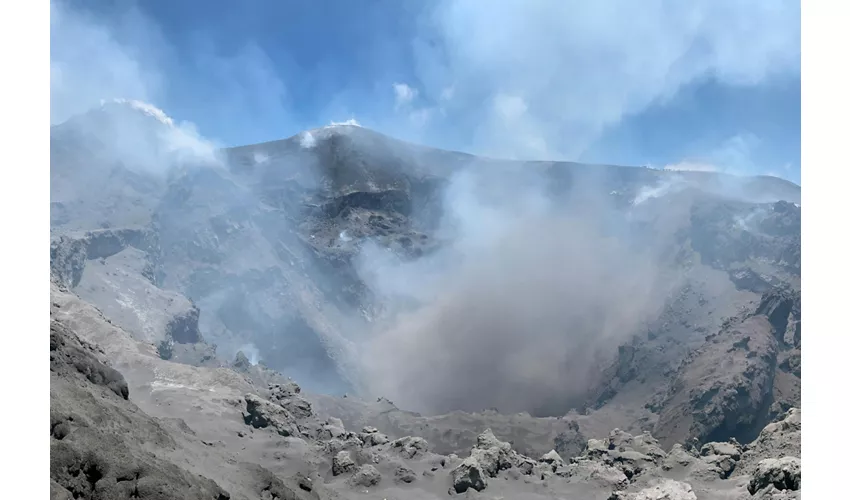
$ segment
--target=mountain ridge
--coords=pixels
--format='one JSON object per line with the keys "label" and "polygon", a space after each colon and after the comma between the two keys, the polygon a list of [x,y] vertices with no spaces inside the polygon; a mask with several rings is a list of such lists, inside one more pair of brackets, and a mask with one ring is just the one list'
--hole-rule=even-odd
{"label": "mountain ridge", "polygon": [[[51,316],[69,328],[55,334],[97,344],[126,380],[132,404],[165,425],[178,444],[165,455],[180,468],[183,486],[226,490],[235,498],[258,498],[277,487],[278,497],[367,498],[366,488],[405,498],[437,498],[471,488],[485,493],[550,497],[567,491],[605,500],[615,491],[653,489],[672,467],[702,495],[735,499],[761,471],[747,461],[747,475],[735,480],[733,470],[746,452],[734,439],[749,441],[800,406],[800,188],[772,178],[559,162],[495,160],[407,143],[351,124],[307,131],[278,141],[205,152],[208,146],[163,133],[178,129],[120,102],[92,131],[79,119],[51,132]],[[763,458],[793,457],[800,436],[788,433],[758,449]],[[86,486],[78,477],[51,470],[52,481],[83,497]],[[62,370],[51,403],[68,398]],[[139,460],[164,471],[159,477],[176,477],[169,464]],[[123,475],[100,471],[101,479],[124,483]],[[211,465],[183,465],[187,457],[212,460]],[[782,483],[781,494],[799,495],[799,474],[796,489]],[[638,457],[660,446],[666,449],[654,459]],[[143,120],[123,122],[127,110]],[[539,458],[554,448],[560,457]]]}

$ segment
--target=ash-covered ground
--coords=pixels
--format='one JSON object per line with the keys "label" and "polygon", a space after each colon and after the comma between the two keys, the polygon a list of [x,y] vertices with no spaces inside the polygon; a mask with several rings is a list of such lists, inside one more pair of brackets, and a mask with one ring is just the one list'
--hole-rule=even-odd
{"label": "ash-covered ground", "polygon": [[[54,498],[435,498],[476,493],[481,498],[793,498],[800,496],[800,188],[780,179],[552,162],[499,161],[408,144],[353,125],[330,126],[271,143],[178,156],[158,149],[174,127],[125,103],[109,103],[51,128],[51,482]],[[145,141],[93,140],[114,137],[144,137]]]}

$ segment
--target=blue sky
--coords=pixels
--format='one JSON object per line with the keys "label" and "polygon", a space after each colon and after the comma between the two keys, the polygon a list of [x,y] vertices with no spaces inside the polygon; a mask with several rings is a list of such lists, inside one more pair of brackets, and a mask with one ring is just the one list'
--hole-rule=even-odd
{"label": "blue sky", "polygon": [[113,97],[140,99],[160,107],[177,120],[191,122],[203,136],[228,146],[282,139],[303,130],[349,119],[393,136],[438,147],[509,158],[556,159],[775,175],[800,182],[800,6],[784,0],[607,1],[533,0],[438,0],[406,1],[376,0],[126,1],[53,1],[51,5],[51,121],[55,123]]}

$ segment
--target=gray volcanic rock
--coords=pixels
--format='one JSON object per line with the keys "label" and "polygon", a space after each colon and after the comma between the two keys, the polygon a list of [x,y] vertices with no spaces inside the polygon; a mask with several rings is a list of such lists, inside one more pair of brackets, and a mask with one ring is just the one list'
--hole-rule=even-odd
{"label": "gray volcanic rock", "polygon": [[121,374],[101,362],[95,349],[83,342],[63,325],[54,321],[51,325],[51,488],[54,499],[68,493],[72,498],[101,499],[141,498],[174,499],[229,499],[230,495],[211,480],[190,473],[173,464],[159,458],[148,450],[174,447],[174,441],[161,426],[128,401],[128,387]]}
{"label": "gray volcanic rock", "polygon": [[193,344],[202,341],[202,337],[198,328],[199,309],[192,303],[189,308],[174,315],[168,322],[166,326],[166,335],[177,343],[186,344]]}
{"label": "gray volcanic rock", "polygon": [[97,306],[114,322],[134,335],[137,339],[155,344],[165,340],[180,343],[195,343],[203,340],[198,327],[199,311],[193,303],[180,294],[157,287],[146,274],[145,270],[148,266],[148,255],[132,246],[109,256],[87,261],[80,280],[73,290],[82,298]]}
{"label": "gray volcanic rock", "polygon": [[349,451],[343,450],[336,454],[333,459],[332,471],[334,476],[336,476],[352,472],[356,469],[357,466]]}
{"label": "gray volcanic rock", "polygon": [[753,476],[748,485],[748,490],[752,495],[770,485],[779,490],[790,490],[795,491],[800,489],[801,483],[801,466],[800,459],[796,457],[783,457],[776,459],[765,459],[759,462],[756,467]]}
{"label": "gray volcanic rock", "polygon": [[295,418],[292,414],[282,407],[252,394],[249,394],[244,397],[246,404],[246,410],[243,415],[246,424],[250,425],[255,428],[263,428],[270,427],[282,436],[286,437],[291,436],[299,436],[300,432]]}
{"label": "gray volcanic rock", "polygon": [[357,468],[357,469],[350,479],[352,485],[363,487],[370,487],[378,485],[381,481],[381,474],[372,464],[365,464]]}
{"label": "gray volcanic rock", "polygon": [[733,437],[745,442],[752,440],[769,420],[769,410],[773,400],[773,385],[777,362],[777,343],[768,318],[760,314],[751,317],[733,318],[717,333],[708,336],[704,345],[690,354],[689,358],[679,369],[661,407],[658,421],[653,431],[667,446],[693,437],[700,442],[728,440]]}
{"label": "gray volcanic rock", "polygon": [[801,457],[801,411],[797,408],[792,408],[779,419],[766,425],[760,433],[757,439],[745,446],[740,463],[736,469],[733,475],[753,474],[758,464],[762,459],[774,458],[784,456]]}
{"label": "gray volcanic rock", "polygon": [[[298,404],[302,394],[297,384],[287,382],[262,390],[268,399],[248,394],[244,399],[253,402],[254,412],[244,412],[252,420],[230,429],[231,416],[238,415],[239,401],[227,402],[238,394],[226,388],[236,381],[224,376],[211,368],[182,366],[148,355],[121,364],[138,367],[155,362],[158,371],[177,370],[183,382],[205,381],[199,390],[174,389],[180,397],[158,400],[202,411],[176,410],[191,421],[191,426],[167,417],[167,405],[144,404],[149,411],[164,412],[162,418],[153,419],[138,409],[130,415],[132,431],[128,433],[122,416],[97,432],[119,432],[126,445],[99,436],[97,440],[115,451],[144,442],[152,449],[162,450],[153,455],[143,455],[140,480],[125,482],[142,493],[148,477],[165,477],[170,489],[181,488],[185,481],[193,482],[201,463],[206,477],[228,484],[230,498],[360,498],[364,495],[407,498],[444,498],[447,491],[476,490],[484,498],[599,498],[689,498],[687,484],[698,499],[745,498],[747,485],[755,478],[741,470],[787,455],[792,448],[779,446],[781,442],[794,441],[799,450],[799,413],[794,409],[782,420],[767,426],[758,440],[743,447],[734,442],[709,442],[697,454],[675,445],[668,455],[649,434],[633,435],[616,429],[601,440],[589,439],[580,457],[564,458],[549,450],[537,461],[519,453],[489,430],[477,435],[466,459],[434,455],[425,441],[415,436],[368,446],[337,419],[319,416],[313,405]],[[103,364],[74,362],[75,356],[53,354],[51,439],[70,443],[79,438],[89,415],[104,411],[86,407],[91,402],[114,400],[112,405],[133,405],[122,397],[121,375]],[[109,346],[101,352],[81,342],[74,348],[88,350],[95,359],[108,353],[126,360],[129,353],[117,349],[126,333],[94,317],[85,320],[93,336],[102,328],[111,327],[111,334],[99,336]],[[54,296],[52,314],[56,316],[52,338],[67,330],[66,321],[89,314],[57,291]],[[61,398],[57,388],[66,375],[97,388],[108,399],[79,397]],[[73,491],[85,498],[85,485],[57,471],[51,488],[57,496]],[[760,499],[800,492],[778,489],[772,482],[755,492]],[[281,421],[307,430],[301,438],[280,436]],[[112,487],[111,471],[95,482],[113,498],[122,498]],[[725,480],[723,459],[734,460],[741,452],[732,476]],[[136,397],[144,403],[151,385],[134,385]],[[303,412],[297,418],[283,407],[289,400]],[[489,412],[478,417],[498,424],[500,416]],[[364,428],[360,435],[371,436],[380,433],[375,427]],[[272,471],[258,465],[279,462],[286,464]],[[107,461],[104,470],[122,470],[120,465]],[[529,430],[539,420],[526,415]],[[62,465],[74,457],[61,451]],[[336,481],[333,466],[344,471]],[[164,498],[181,497],[164,490]],[[68,408],[80,408],[68,419]],[[254,418],[268,425],[254,427]],[[52,341],[62,353],[64,343]]]}
{"label": "gray volcanic rock", "polygon": [[68,288],[76,286],[81,280],[87,257],[85,239],[71,238],[64,236],[51,239],[51,275],[56,277],[58,281]]}
{"label": "gray volcanic rock", "polygon": [[658,484],[635,493],[624,493],[616,492],[611,495],[610,500],[698,500],[690,484],[667,479],[659,482]]}

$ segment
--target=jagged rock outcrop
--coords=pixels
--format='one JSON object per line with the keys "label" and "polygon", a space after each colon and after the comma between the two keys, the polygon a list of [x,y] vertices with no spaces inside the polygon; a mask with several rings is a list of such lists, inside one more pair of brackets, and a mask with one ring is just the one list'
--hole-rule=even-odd
{"label": "jagged rock outcrop", "polygon": [[786,456],[801,457],[801,410],[796,408],[792,408],[778,420],[770,423],[763,428],[756,440],[744,446],[740,462],[733,475],[753,474],[759,462],[765,459]]}
{"label": "jagged rock outcrop", "polygon": [[748,485],[748,491],[753,494],[769,486],[773,486],[777,490],[788,490],[795,491],[800,489],[801,485],[801,463],[799,457],[783,457],[777,459],[771,458],[760,461],[753,472],[753,476]]}
{"label": "jagged rock outcrop", "polygon": [[295,418],[290,412],[281,406],[271,402],[253,394],[247,394],[244,398],[246,405],[246,409],[243,415],[245,423],[259,429],[269,427],[273,429],[280,435],[286,437],[293,436],[297,437],[301,434]]}
{"label": "jagged rock outcrop", "polygon": [[727,478],[732,473],[741,457],[742,451],[742,447],[735,440],[721,443],[715,442],[706,443],[700,450],[700,454],[707,463],[715,466],[720,470],[721,478]]}
{"label": "jagged rock outcrop", "polygon": [[[537,462],[514,451],[509,443],[501,441],[493,434],[492,430],[488,429],[478,436],[476,444],[472,449],[469,457],[465,458],[450,473],[452,480],[452,493],[462,493],[471,488],[477,491],[481,491],[487,487],[488,478],[495,478],[502,471],[513,469],[524,475],[539,473]],[[545,458],[552,461],[545,463],[546,471],[552,472],[563,462],[554,451],[546,454]]]}
{"label": "jagged rock outcrop", "polygon": [[269,400],[276,403],[287,410],[297,419],[309,419],[313,414],[311,403],[304,398],[301,394],[301,388],[297,383],[290,381],[284,383],[277,383],[269,385]]}
{"label": "jagged rock outcrop", "polygon": [[352,472],[356,469],[357,465],[353,459],[350,451],[343,450],[337,453],[334,457],[332,463],[332,474],[336,476]]}
{"label": "jagged rock outcrop", "polygon": [[723,441],[734,438],[744,442],[752,440],[769,419],[769,410],[772,403],[773,387],[777,361],[777,343],[768,320],[764,315],[732,319],[717,334],[709,335],[704,345],[692,353],[678,371],[660,407],[659,418],[652,432],[667,446],[693,438],[700,442]]}

